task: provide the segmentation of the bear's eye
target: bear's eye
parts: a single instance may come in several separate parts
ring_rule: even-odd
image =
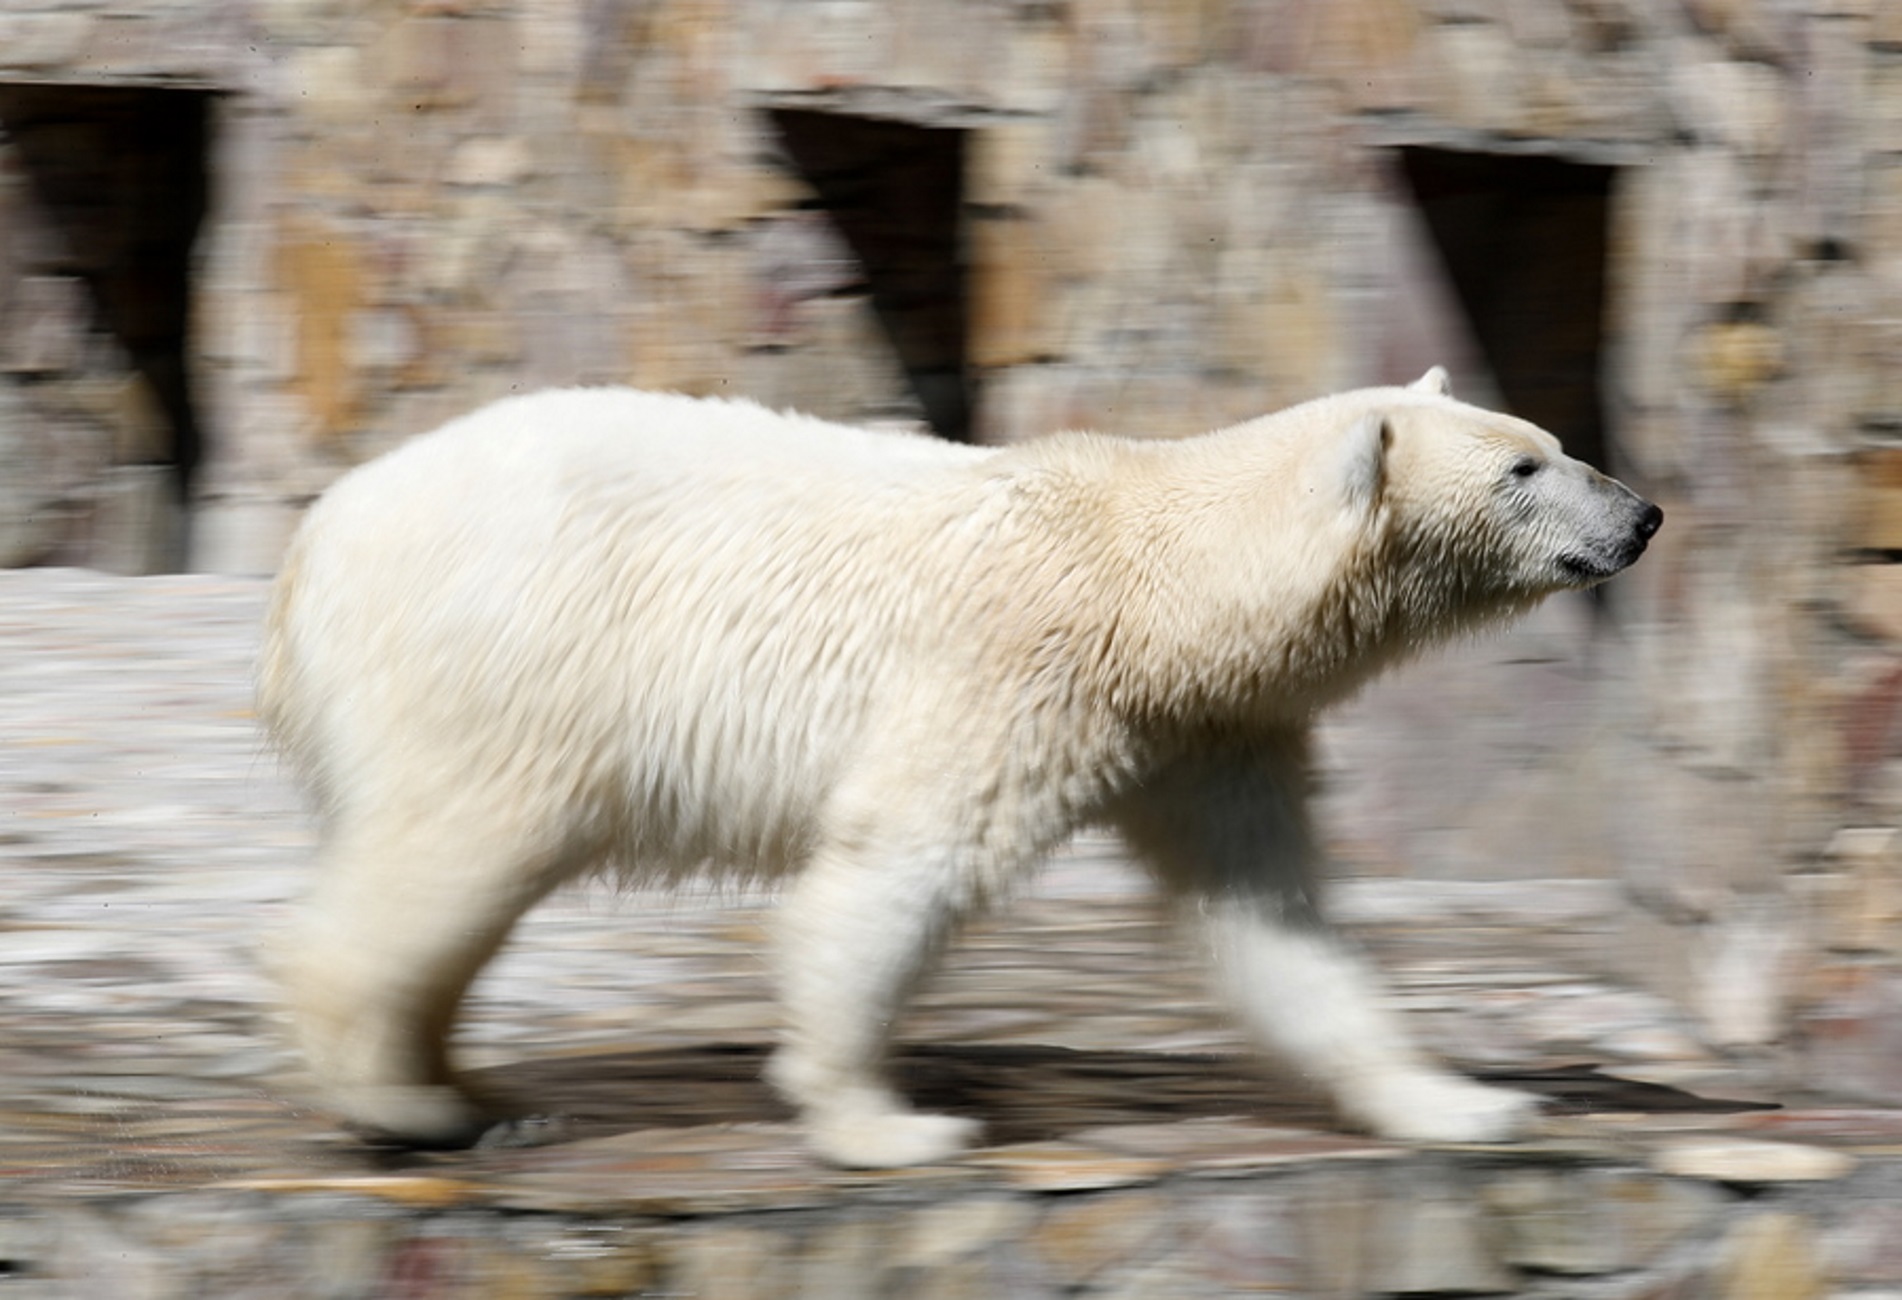
[[[1520,457],[1514,461],[1509,471],[1512,477],[1522,480],[1529,479],[1538,473],[1542,467],[1542,463],[1534,457],[1528,455]]]

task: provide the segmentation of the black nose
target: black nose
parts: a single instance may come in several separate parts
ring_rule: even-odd
[[[1663,511],[1656,504],[1647,504],[1635,525],[1640,538],[1648,541],[1660,528],[1663,520]]]

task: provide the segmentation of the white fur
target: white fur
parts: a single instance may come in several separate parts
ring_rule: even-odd
[[[757,407],[608,389],[551,392],[499,402],[349,474],[312,508],[278,578],[261,667],[262,716],[317,795],[324,821],[323,867],[286,957],[287,991],[314,1069],[352,1122],[414,1141],[466,1140],[485,1119],[454,1085],[445,1043],[463,992],[523,911],[560,882],[598,868],[667,879],[709,869],[786,878],[776,949],[787,1026],[770,1077],[801,1112],[817,1150],[844,1165],[891,1165],[942,1158],[973,1139],[969,1122],[911,1113],[882,1077],[888,1025],[961,916],[1086,820],[1119,825],[1205,939],[1243,1021],[1373,1131],[1412,1138],[1501,1139],[1524,1122],[1527,1099],[1461,1081],[1418,1059],[1359,964],[1322,927],[1302,792],[1311,715],[1414,647],[1612,573],[1642,550],[1642,501],[1572,460],[1532,425],[1454,402],[1437,370],[1412,387],[1350,392],[1182,443],[1139,443],[1071,433],[1000,451],[855,430]]]

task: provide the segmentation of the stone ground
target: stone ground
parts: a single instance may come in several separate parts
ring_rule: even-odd
[[[0,571],[0,1296],[903,1295],[1216,1295],[1265,1289],[1316,1294],[1902,1296],[1902,1117],[1779,1095],[1780,1111],[1724,1103],[1772,1096],[1774,1080],[1705,1052],[1667,1004],[1597,974],[1616,928],[1616,887],[1594,879],[1345,879],[1335,912],[1377,956],[1422,1037],[1466,1068],[1509,1076],[1554,1098],[1545,1134],[1523,1147],[1417,1152],[1341,1134],[1297,1087],[1248,1066],[1111,842],[1087,837],[1067,849],[1019,904],[966,937],[905,1027],[902,1072],[915,1095],[987,1120],[992,1144],[962,1162],[892,1175],[845,1174],[812,1165],[756,1075],[774,1020],[759,956],[764,899],[713,894],[682,900],[576,891],[538,909],[473,995],[463,1058],[486,1086],[565,1117],[539,1147],[423,1157],[365,1150],[308,1106],[295,1059],[282,1045],[259,955],[308,870],[312,830],[253,727],[248,683],[263,583],[198,577],[117,579],[75,570]]]

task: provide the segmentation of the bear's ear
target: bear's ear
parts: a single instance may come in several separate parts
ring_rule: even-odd
[[[1450,380],[1446,368],[1439,366],[1433,366],[1421,378],[1409,386],[1412,390],[1440,396],[1450,396]]]
[[[1387,450],[1391,440],[1391,432],[1384,413],[1372,410],[1358,417],[1348,428],[1337,451],[1339,478],[1346,503],[1356,509],[1367,509],[1379,498],[1384,482],[1384,468]]]

